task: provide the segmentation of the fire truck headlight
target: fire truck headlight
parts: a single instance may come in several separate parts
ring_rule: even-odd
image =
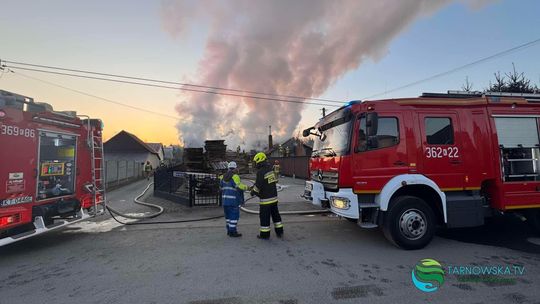
[[[0,110],[0,119],[4,118],[6,115],[6,113],[4,111]]]
[[[350,207],[350,200],[347,198],[341,197],[337,197],[335,196],[330,198],[331,202],[331,204],[334,208],[341,209],[349,209]]]

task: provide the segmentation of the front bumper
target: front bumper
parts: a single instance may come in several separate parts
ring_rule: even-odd
[[[329,208],[334,213],[341,216],[358,220],[359,216],[358,199],[356,194],[354,194],[351,188],[342,188],[335,192],[325,191],[322,183],[314,181],[306,181],[306,184],[303,197],[307,200],[311,201],[314,205],[320,206],[324,208]],[[346,208],[336,208],[333,203],[335,198],[345,199],[349,201]]]

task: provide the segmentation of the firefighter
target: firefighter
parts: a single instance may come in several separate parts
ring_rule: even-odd
[[[144,166],[144,170],[145,178],[146,176],[147,180],[149,180],[151,173],[153,169],[153,168],[149,161],[148,160]]]
[[[237,226],[239,218],[239,206],[244,203],[244,191],[248,189],[246,185],[242,183],[238,173],[236,162],[232,161],[227,164],[228,170],[224,175],[220,176],[220,187],[222,191],[222,200],[226,221],[227,235],[231,237],[239,237],[243,235],[237,232]]]
[[[256,179],[255,184],[251,190],[251,196],[255,195],[259,197],[260,201],[259,218],[260,216],[260,231],[257,237],[261,239],[269,239],[270,235],[270,218],[272,218],[275,230],[277,236],[281,238],[284,232],[280,214],[278,209],[277,182],[276,176],[271,165],[267,162],[267,158],[265,154],[260,152],[255,155],[253,160],[257,169]]]
[[[276,177],[276,183],[279,179],[280,175],[280,165],[279,160],[275,160],[274,163],[273,167],[273,171]]]

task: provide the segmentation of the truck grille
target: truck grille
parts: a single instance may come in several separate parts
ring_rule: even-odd
[[[311,177],[313,181],[317,181],[322,183],[326,191],[327,190],[337,190],[338,188],[338,179],[339,175],[338,172],[334,172],[318,170],[314,170],[312,171],[311,172]]]

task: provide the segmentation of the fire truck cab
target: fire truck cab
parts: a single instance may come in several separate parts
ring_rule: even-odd
[[[49,104],[35,102],[32,98],[0,90],[0,246],[44,233],[90,217],[103,212],[105,196],[104,184],[102,143],[101,139],[102,121],[84,116],[78,116],[73,112],[55,112]]]
[[[427,245],[434,236],[436,225],[450,228],[479,226],[484,224],[484,219],[497,213],[518,212],[540,231],[540,94],[528,94],[463,92],[450,92],[446,94],[424,93],[421,97],[360,102],[353,101],[321,119],[314,127],[304,130],[304,136],[315,136],[315,143],[310,165],[311,180],[307,181],[304,197],[365,228],[382,227],[385,236],[394,244],[405,249],[418,249]]]

